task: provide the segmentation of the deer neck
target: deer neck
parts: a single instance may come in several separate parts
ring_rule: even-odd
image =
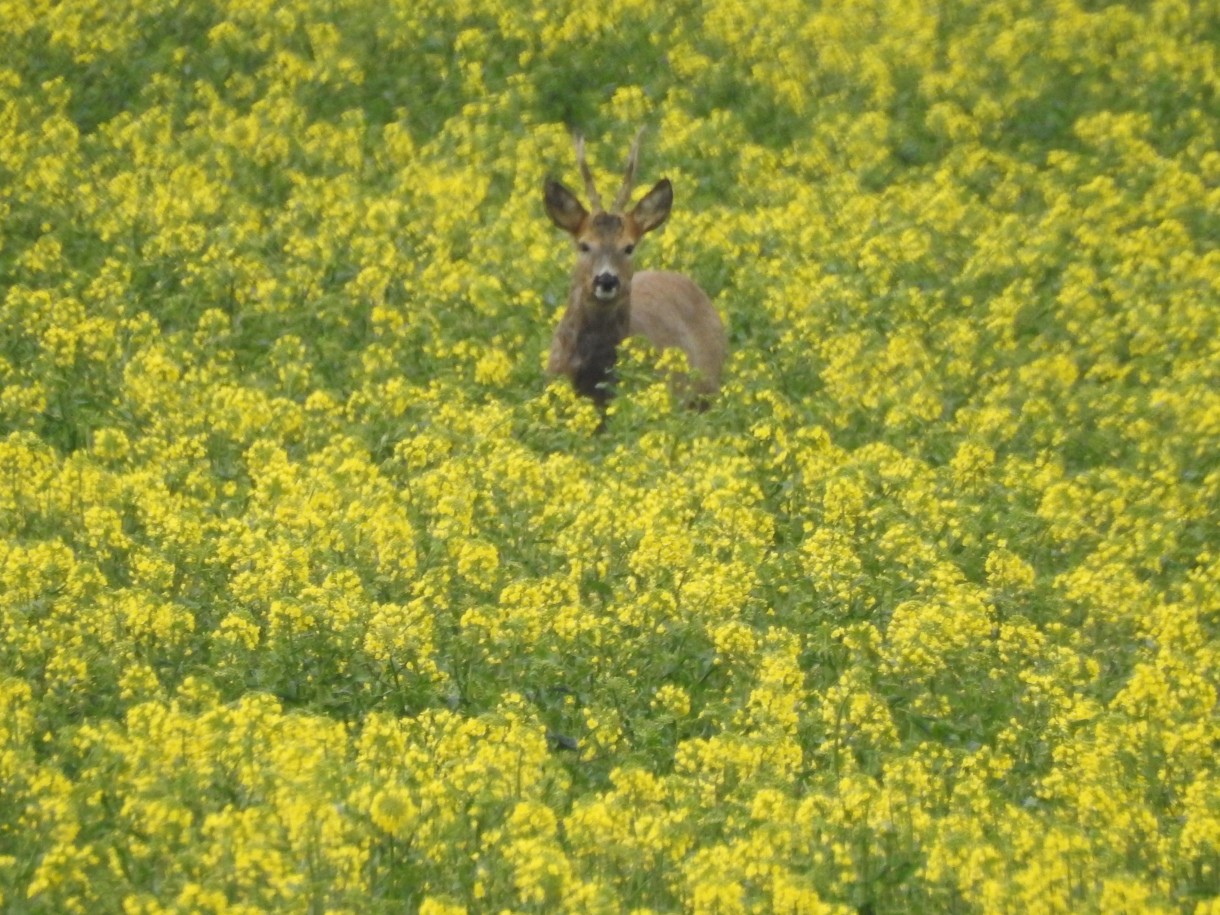
[[[630,320],[630,293],[624,293],[614,302],[602,302],[583,290],[574,289],[570,305],[577,314],[575,343],[577,368],[573,377],[573,383],[578,392],[590,397],[600,406],[604,406],[612,394],[612,388],[616,379],[614,369],[617,359],[617,347],[627,337]]]

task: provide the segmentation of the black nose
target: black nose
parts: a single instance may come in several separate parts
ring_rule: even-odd
[[[613,274],[603,273],[595,277],[594,281],[594,285],[596,289],[606,292],[613,292],[619,287],[619,278]]]

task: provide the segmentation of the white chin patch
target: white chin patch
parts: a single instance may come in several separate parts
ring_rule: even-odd
[[[617,297],[618,293],[618,288],[609,289],[595,284],[593,291],[596,298],[603,301],[610,301]]]

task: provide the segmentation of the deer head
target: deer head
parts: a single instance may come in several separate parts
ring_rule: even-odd
[[[577,159],[592,210],[587,210],[572,191],[554,179],[547,179],[544,189],[546,211],[554,223],[573,237],[577,252],[577,259],[573,274],[573,296],[579,295],[589,307],[613,307],[628,300],[633,272],[632,257],[641,236],[665,223],[673,203],[672,185],[668,179],[662,179],[628,212],[623,212],[631,198],[642,130],[636,136],[631,148],[623,182],[609,211],[605,210],[586,161],[583,139],[577,136],[575,142]]]

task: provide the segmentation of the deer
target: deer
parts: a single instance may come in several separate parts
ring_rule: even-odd
[[[577,251],[568,300],[551,342],[546,372],[552,375],[566,375],[577,392],[592,399],[604,417],[617,380],[615,369],[620,344],[629,336],[645,337],[658,351],[676,347],[684,351],[692,374],[671,378],[671,389],[689,405],[704,409],[719,388],[727,349],[726,330],[708,295],[690,278],[680,273],[660,270],[634,270],[633,256],[642,237],[665,223],[673,206],[673,185],[664,177],[629,209],[644,129],[639,130],[631,144],[622,185],[608,210],[604,207],[585,157],[584,137],[573,135],[576,157],[590,206],[587,210],[574,193],[552,177],[544,183],[544,208],[554,224],[572,236]]]

